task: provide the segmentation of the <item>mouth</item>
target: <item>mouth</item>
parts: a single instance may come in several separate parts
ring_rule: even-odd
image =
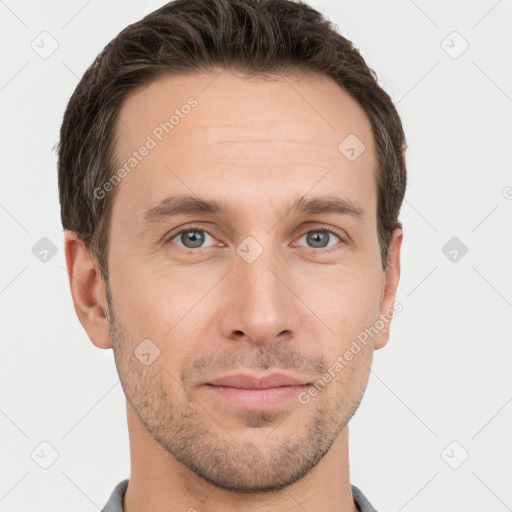
[[[223,401],[244,409],[266,409],[284,404],[309,387],[312,384],[306,380],[280,373],[274,373],[259,377],[248,374],[236,374],[223,377],[204,384],[207,391]]]

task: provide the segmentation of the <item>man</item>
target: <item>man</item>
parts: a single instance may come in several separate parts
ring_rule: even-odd
[[[94,345],[112,349],[126,399],[132,468],[130,478],[117,485],[104,511],[340,511],[375,511],[349,477],[348,423],[360,404],[369,376],[373,352],[388,343],[400,272],[401,224],[397,219],[406,187],[405,138],[398,113],[355,47],[310,6],[288,0],[175,0],[126,28],[103,50],[78,84],[64,115],[59,152],[59,185],[69,280],[76,313]]]

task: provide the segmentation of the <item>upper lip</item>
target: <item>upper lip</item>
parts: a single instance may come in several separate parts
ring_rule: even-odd
[[[303,379],[296,378],[286,374],[280,373],[273,373],[259,377],[244,373],[238,373],[219,378],[208,382],[211,385],[250,389],[264,389],[276,387],[287,386],[307,385],[309,382]]]

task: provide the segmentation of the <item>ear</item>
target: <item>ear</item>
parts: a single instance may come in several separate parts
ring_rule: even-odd
[[[400,276],[400,257],[403,234],[401,229],[396,229],[393,234],[390,244],[390,248],[388,258],[388,267],[386,272],[385,272],[381,295],[380,310],[380,315],[379,317],[384,325],[379,331],[373,340],[374,344],[374,349],[379,349],[385,346],[389,340],[391,319],[401,310],[402,306],[396,306],[395,303],[396,294]]]
[[[100,269],[90,256],[88,249],[75,232],[67,231],[65,235],[65,254],[71,292],[75,310],[80,322],[86,331],[93,344],[100,348],[112,348],[106,314],[108,312],[106,296],[106,288],[102,278]]]

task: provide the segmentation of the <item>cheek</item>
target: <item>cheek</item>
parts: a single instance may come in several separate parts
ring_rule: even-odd
[[[339,376],[335,377],[336,383],[334,389],[336,403],[341,404],[345,407],[353,408],[361,399],[367,384],[373,355],[373,350],[368,346],[361,346],[361,351],[354,354],[350,351],[345,352],[337,361],[341,364],[337,367]],[[346,358],[350,352],[350,361]]]
[[[149,338],[162,339],[172,334],[173,330],[188,314],[199,301],[209,286],[209,279],[201,273],[201,278],[197,279],[182,269],[169,270],[164,274],[154,268],[135,263],[135,259],[127,258],[119,258],[118,263],[111,267],[110,279],[117,316],[119,320],[129,333],[135,338]]]
[[[311,308],[329,329],[322,329],[323,337],[318,347],[322,352],[327,364],[338,377],[336,379],[341,387],[340,392],[347,386],[355,386],[357,391],[366,382],[373,353],[371,338],[367,335],[367,329],[374,324],[379,315],[379,305],[380,289],[374,277],[353,274],[342,279],[332,280],[322,287],[322,292],[315,295],[315,303]],[[345,381],[350,378],[350,382]]]
[[[317,275],[305,279],[300,288],[305,302],[319,315],[338,337],[346,338],[348,333],[354,334],[353,329],[366,327],[369,323],[373,323],[378,316],[382,277],[378,272],[363,272],[353,269],[343,271],[334,272],[324,275],[319,279]]]

